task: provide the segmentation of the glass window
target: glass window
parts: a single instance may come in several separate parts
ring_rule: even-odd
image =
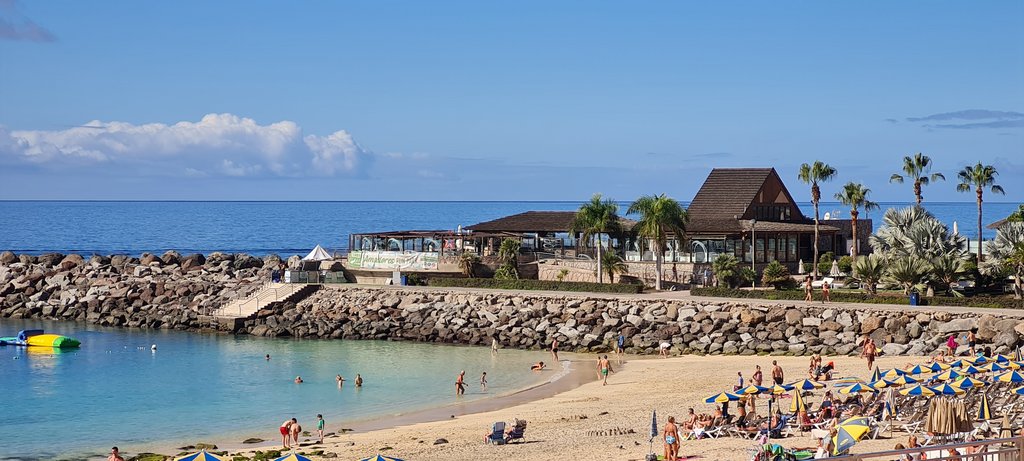
[[[756,243],[757,248],[756,249],[756,256],[758,262],[765,262],[766,257],[765,246],[765,239],[762,237],[758,237]]]
[[[788,255],[788,260],[794,262],[798,260],[798,253],[797,238],[796,234],[790,234],[788,237],[788,243],[787,247]]]
[[[776,240],[774,237],[770,237],[767,239],[768,249],[766,255],[766,259],[770,261],[771,260],[776,259],[775,253],[776,247]]]

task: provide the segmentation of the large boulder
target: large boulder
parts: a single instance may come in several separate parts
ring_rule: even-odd
[[[234,256],[233,267],[237,270],[263,267],[264,263],[261,259],[245,253],[239,253]]]
[[[42,255],[37,258],[37,263],[45,267],[52,267],[60,263],[64,259],[65,255],[58,253],[47,253]]]
[[[287,259],[287,265],[288,269],[295,270],[301,268],[302,262],[301,257],[297,255],[293,255]]]
[[[59,268],[65,271],[85,264],[84,258],[80,255],[76,254],[69,254],[62,259],[59,264]]]
[[[143,253],[140,258],[140,264],[146,266],[156,265],[157,266],[163,266],[163,261],[159,257],[153,254],[149,253]]]
[[[180,266],[182,270],[186,271],[201,268],[206,262],[205,256],[199,253],[194,253],[180,259]]]
[[[0,253],[0,264],[8,265],[14,263],[18,261],[18,257],[13,252],[9,251],[5,251],[2,253]]]
[[[234,261],[234,255],[226,253],[218,252],[211,252],[206,258],[206,265],[211,267],[218,266],[225,261]]]
[[[176,265],[180,264],[181,256],[179,252],[172,250],[167,250],[160,258],[164,265]]]
[[[282,264],[282,260],[280,256],[276,254],[272,253],[267,255],[263,259],[263,267],[272,269],[276,269]]]
[[[873,332],[879,328],[884,324],[884,319],[876,316],[871,315],[861,320],[861,334],[869,334]]]
[[[968,331],[977,327],[977,320],[970,318],[960,318],[958,319],[953,319],[939,325],[937,329],[940,334],[949,334],[951,333]]]

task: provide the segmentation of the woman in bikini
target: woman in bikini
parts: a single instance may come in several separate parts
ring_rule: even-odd
[[[805,276],[805,282],[804,286],[805,290],[805,301],[813,301],[812,292],[813,292],[812,281],[812,276]]]
[[[665,447],[665,454],[664,459],[667,461],[677,461],[678,459],[679,438],[678,429],[675,423],[674,417],[670,416],[664,430],[663,435]]]

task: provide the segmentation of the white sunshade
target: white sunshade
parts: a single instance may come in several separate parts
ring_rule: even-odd
[[[311,252],[302,259],[304,261],[318,261],[329,260],[333,257],[323,248],[318,244]]]

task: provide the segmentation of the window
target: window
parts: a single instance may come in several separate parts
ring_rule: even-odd
[[[796,262],[799,258],[798,256],[797,235],[795,234],[789,234],[788,237],[788,246],[787,244],[788,260]]]
[[[767,242],[768,244],[768,250],[766,256],[767,260],[772,260],[776,259],[776,237],[769,237]]]

